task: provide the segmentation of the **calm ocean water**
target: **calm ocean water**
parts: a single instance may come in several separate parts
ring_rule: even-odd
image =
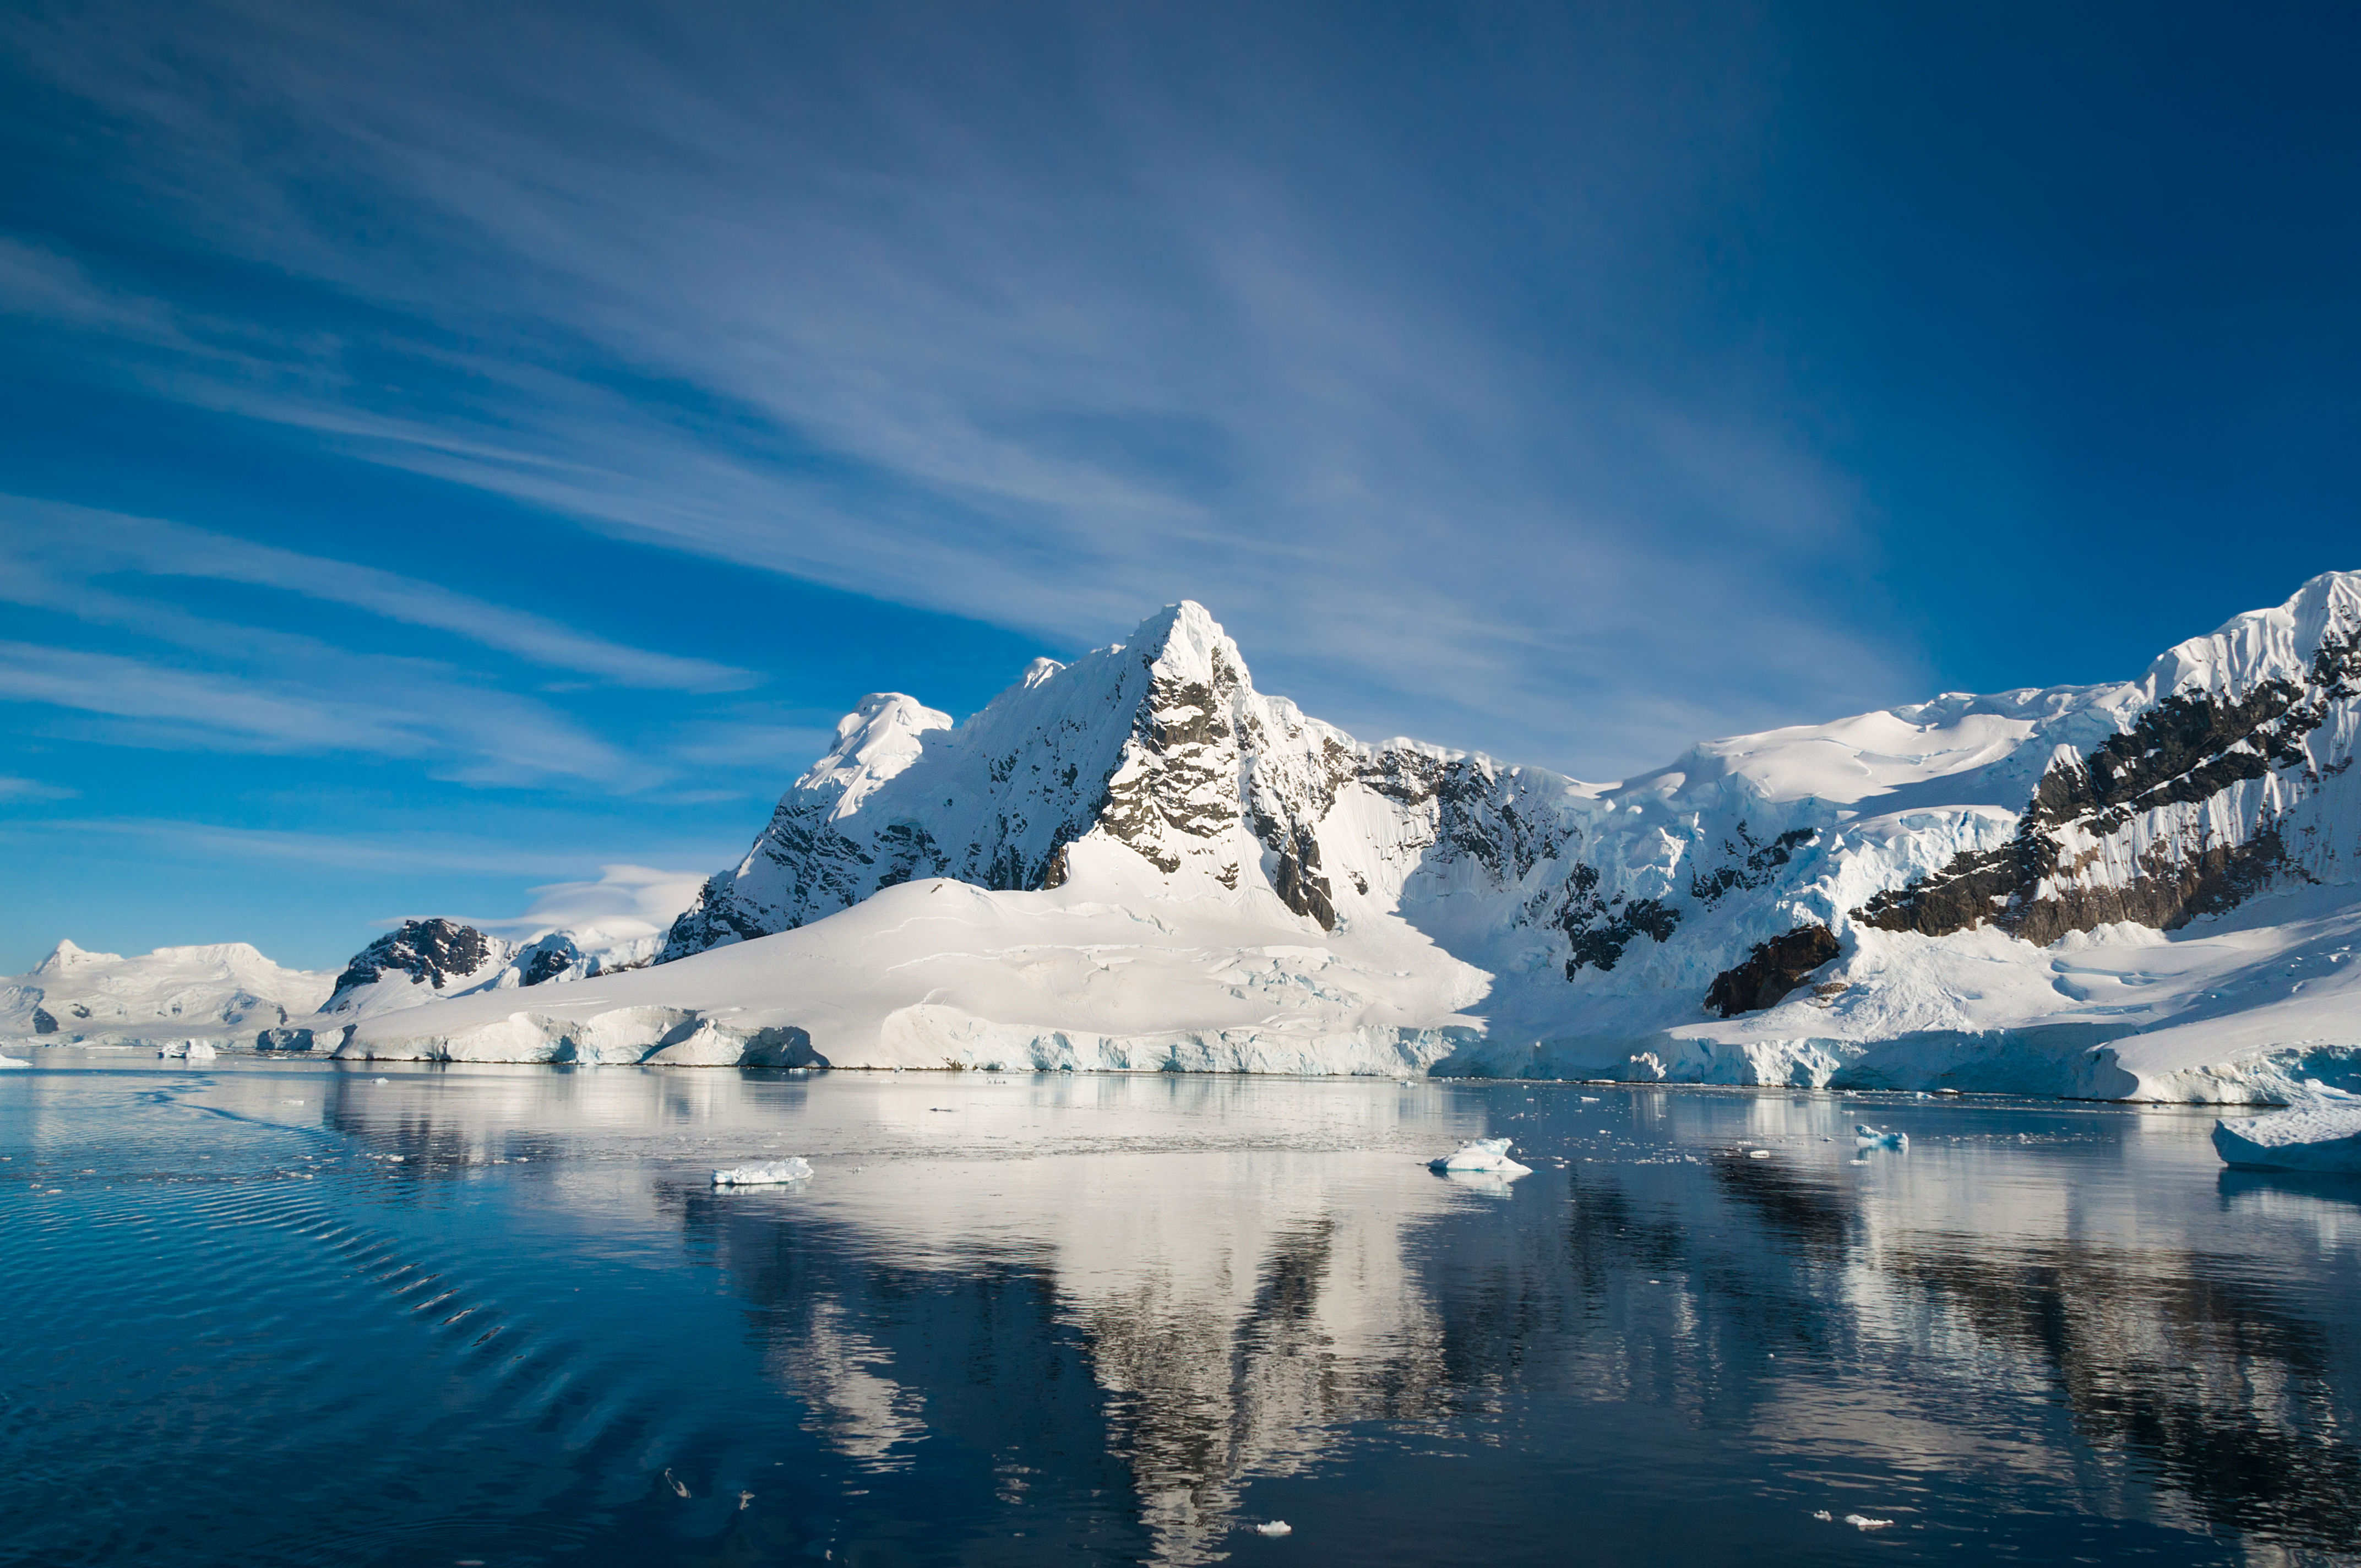
[[[2195,1111],[1604,1086],[362,1066],[233,1061],[197,1070],[118,1053],[49,1051],[0,1083],[0,1562],[14,1563],[462,1564],[1849,1563],[2310,1563],[2361,1553],[2361,1181],[2279,1181],[2223,1171]],[[1422,1161],[1482,1135],[1511,1136],[1534,1173],[1505,1190],[1430,1175]],[[796,1190],[712,1190],[714,1166],[802,1153],[818,1174]],[[1850,1127],[1862,1119],[1909,1133],[1909,1150],[1856,1157]]]

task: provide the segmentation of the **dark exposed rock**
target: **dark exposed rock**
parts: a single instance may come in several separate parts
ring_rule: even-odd
[[[489,938],[473,927],[441,917],[425,920],[412,920],[375,941],[357,954],[339,977],[327,1008],[334,1011],[350,992],[372,983],[388,972],[401,972],[440,990],[449,979],[468,975],[482,968],[493,955]]]
[[[1574,835],[1546,806],[1532,811],[1520,795],[1518,769],[1503,771],[1487,759],[1473,757],[1438,759],[1421,752],[1391,748],[1349,762],[1340,747],[1335,759],[1339,772],[1385,798],[1408,806],[1434,802],[1438,812],[1433,857],[1440,865],[1462,858],[1482,863],[1499,883],[1515,883],[1529,874],[1535,866],[1558,855]]]
[[[1958,856],[1950,865],[1907,888],[1881,894],[1853,913],[1855,920],[1873,927],[1941,937],[1985,922],[2041,947],[2071,931],[2089,931],[2103,924],[2129,921],[2162,930],[2178,929],[2201,916],[2226,912],[2292,870],[2278,827],[2267,825],[2243,844],[2211,843],[2184,851],[2161,843],[2140,857],[2140,872],[2125,886],[2054,883],[2048,897],[2035,892],[2057,862],[2057,843],[2037,829],[2026,829],[2003,850]]]
[[[36,1006],[32,1012],[31,1020],[35,1033],[38,1036],[58,1033],[60,1026],[56,1018],[41,1007]]]
[[[256,1038],[255,1047],[258,1052],[274,1053],[278,1052],[301,1053],[313,1051],[315,1043],[313,1032],[306,1028],[274,1027],[259,1031]]]
[[[576,944],[562,933],[551,933],[533,943],[517,957],[520,983],[525,987],[541,984],[580,966],[581,955]]]
[[[2160,841],[2138,857],[2136,875],[2124,886],[2073,879],[2062,848],[2037,810],[2027,812],[2011,843],[1988,851],[1962,851],[1945,866],[1914,884],[1879,894],[1851,913],[1856,921],[1870,927],[1941,937],[1986,922],[2039,947],[2072,931],[2089,931],[2103,924],[2129,921],[2164,930],[2177,929],[2198,916],[2225,911],[2268,886],[2274,877],[2294,871],[2278,826],[2266,820],[2244,843]]]
[[[1783,832],[1767,844],[1753,839],[1744,818],[1736,825],[1737,843],[1725,840],[1721,848],[1732,860],[1710,872],[1692,874],[1690,894],[1709,909],[1732,890],[1756,891],[1773,881],[1778,869],[1789,863],[1795,850],[1817,839],[1819,829],[1805,827]]]
[[[1681,919],[1681,911],[1658,898],[1628,900],[1621,894],[1603,899],[1597,892],[1600,875],[1594,867],[1577,862],[1568,877],[1566,897],[1554,923],[1567,935],[1571,948],[1565,970],[1569,981],[1586,965],[1610,972],[1632,940],[1643,933],[1660,944],[1671,939]]]
[[[2361,691],[2361,631],[2325,634],[2301,685],[2281,679],[2264,680],[2242,696],[2172,693],[2078,761],[2056,763],[2044,773],[2010,843],[1992,850],[1964,852],[1916,883],[1881,893],[1851,913],[1865,927],[1941,937],[1986,922],[2037,945],[2106,923],[2130,921],[2166,930],[2232,907],[2295,869],[2276,822],[2266,816],[2241,842],[2211,836],[2156,843],[2139,856],[2136,876],[2123,886],[2086,883],[2060,840],[2067,830],[2103,839],[2147,811],[2210,800],[2237,784],[2301,768],[2304,780],[2319,783],[2301,742],[2326,719],[2332,705]]]
[[[1716,976],[1706,998],[1706,1006],[1726,1017],[1772,1007],[1790,993],[1814,971],[1839,955],[1839,944],[1832,931],[1823,924],[1804,925],[1756,945],[1743,962]]]
[[[1132,737],[1150,764],[1107,786],[1096,815],[1097,826],[1169,874],[1178,870],[1180,859],[1161,844],[1164,827],[1197,838],[1213,838],[1235,824],[1238,800],[1230,781],[1235,763],[1235,736],[1229,718],[1230,701],[1239,683],[1237,674],[1217,656],[1211,685],[1159,676],[1136,714]]]
[[[1279,856],[1272,879],[1275,893],[1293,912],[1317,919],[1323,930],[1334,930],[1337,921],[1330,881],[1319,873],[1320,857],[1319,843],[1307,827],[1298,826]]]

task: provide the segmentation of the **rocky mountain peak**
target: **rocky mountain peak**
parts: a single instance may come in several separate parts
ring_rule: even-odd
[[[2361,572],[2328,572],[2310,579],[2283,605],[2238,614],[2212,633],[2179,643],[2154,661],[2142,685],[2152,697],[2202,692],[2214,696],[2243,695],[2268,682],[2332,685],[2336,678],[2321,662],[2341,662],[2361,640]]]
[[[410,920],[364,948],[340,974],[324,1012],[335,1012],[356,992],[379,981],[384,975],[397,972],[442,992],[455,981],[468,979],[505,957],[505,946],[475,927],[438,917]]]

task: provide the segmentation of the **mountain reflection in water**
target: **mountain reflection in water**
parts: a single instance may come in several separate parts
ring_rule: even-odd
[[[1578,1554],[1604,1562],[2153,1555],[2171,1562],[2328,1561],[2361,1552],[2361,1184],[2221,1175],[2199,1116],[2174,1111],[1543,1085],[484,1068],[395,1071],[235,1063],[204,1073],[92,1057],[104,1070],[26,1072],[0,1084],[0,1310],[7,1312],[0,1517],[28,1521],[0,1562],[107,1562],[141,1542],[203,1543],[192,1561],[392,1563],[1254,1561],[1497,1562]],[[1511,1136],[1535,1174],[1491,1191],[1432,1176],[1422,1160],[1485,1135]],[[795,1189],[713,1190],[710,1168],[796,1152],[819,1171]],[[1855,1155],[1850,1128],[1864,1114],[1910,1133],[1910,1150]],[[243,1474],[299,1456],[269,1475],[277,1508],[234,1500]],[[1277,1515],[1296,1527],[1285,1541],[1247,1528]]]

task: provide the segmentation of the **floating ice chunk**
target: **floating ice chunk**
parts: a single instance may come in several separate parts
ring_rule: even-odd
[[[1768,1158],[1771,1155],[1771,1150],[1758,1148],[1746,1151],[1747,1158]]]
[[[1858,1530],[1866,1531],[1885,1528],[1894,1522],[1891,1519],[1876,1519],[1852,1512],[1844,1517],[1844,1521]]]
[[[14,1058],[0,1052],[0,1069],[16,1068],[26,1068],[30,1065],[28,1060],[21,1058]]]
[[[1834,1517],[1830,1511],[1824,1509],[1815,1511],[1812,1517],[1817,1520],[1833,1522]]]
[[[1283,1520],[1273,1519],[1254,1527],[1257,1534],[1271,1538],[1282,1537],[1291,1534],[1291,1526]]]
[[[715,1170],[711,1176],[714,1186],[741,1186],[782,1184],[807,1179],[813,1174],[812,1168],[804,1158],[792,1157],[785,1159],[755,1163]]]
[[[2336,1173],[2361,1173],[2361,1099],[2322,1087],[2305,1102],[2276,1113],[2256,1118],[2216,1122],[2211,1137],[2224,1162],[2234,1168]]]
[[[1882,1131],[1866,1124],[1859,1124],[1855,1129],[1857,1146],[1861,1146],[1902,1149],[1907,1148],[1908,1139],[1905,1133]]]
[[[1451,1155],[1430,1162],[1430,1169],[1439,1173],[1488,1173],[1510,1179],[1530,1173],[1530,1169],[1508,1157],[1512,1141],[1507,1138],[1470,1140]]]

